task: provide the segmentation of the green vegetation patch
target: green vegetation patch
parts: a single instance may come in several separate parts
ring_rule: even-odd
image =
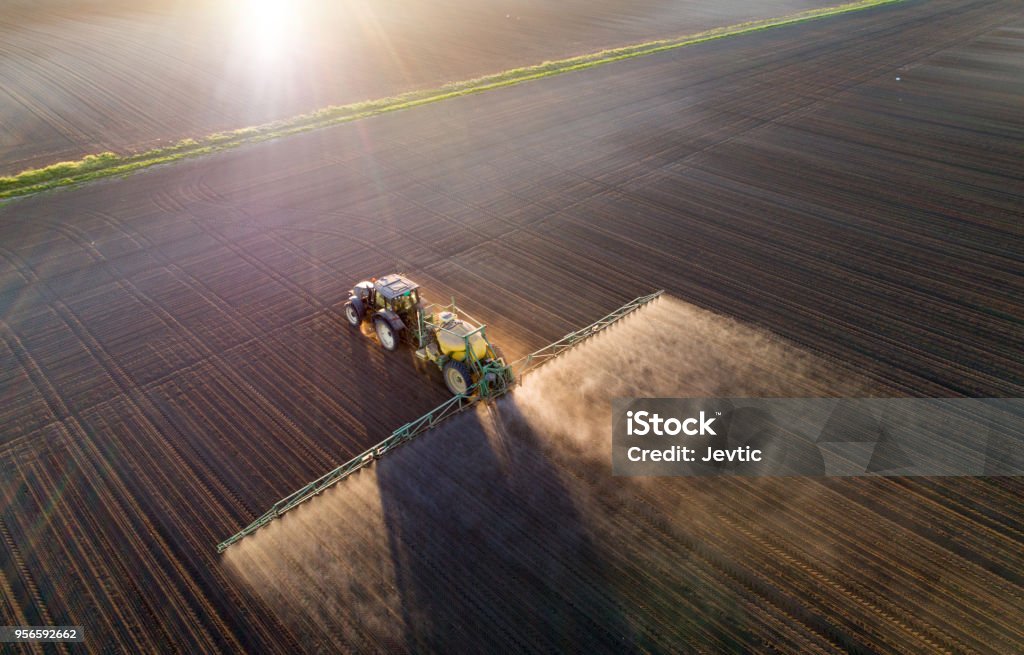
[[[509,70],[473,79],[450,83],[439,88],[405,93],[390,97],[327,107],[279,121],[209,135],[199,139],[187,138],[172,145],[139,153],[121,155],[111,152],[89,155],[78,161],[62,162],[0,178],[0,199],[26,195],[58,187],[77,184],[100,178],[122,175],[147,167],[322,128],[371,116],[578,70],[718,39],[898,2],[902,0],[859,0],[849,3],[807,11],[783,17],[747,22],[671,39],[657,40]]]

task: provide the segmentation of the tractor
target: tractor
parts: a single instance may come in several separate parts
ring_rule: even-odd
[[[419,285],[401,274],[392,274],[357,283],[344,307],[344,315],[352,328],[360,328],[365,321],[371,324],[381,346],[388,351],[396,351],[402,341],[411,343],[419,360],[433,363],[438,367],[449,390],[456,396],[477,393],[484,398],[499,395],[514,382],[512,370],[499,351],[485,336],[485,327],[457,308],[453,300],[450,306],[424,305],[419,292]]]

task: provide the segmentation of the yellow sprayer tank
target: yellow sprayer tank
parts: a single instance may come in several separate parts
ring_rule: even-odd
[[[466,360],[465,343],[465,335],[477,329],[461,320],[455,319],[444,321],[446,312],[441,315],[443,329],[439,329],[436,333],[439,346],[442,353],[458,361]],[[479,332],[469,337],[469,343],[476,359],[484,359],[487,355],[487,342]]]

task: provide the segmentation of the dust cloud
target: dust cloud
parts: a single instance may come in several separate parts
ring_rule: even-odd
[[[448,421],[228,549],[224,565],[271,608],[310,651],[470,651],[507,649],[525,643],[534,650],[614,651],[628,644],[657,651],[695,635],[733,651],[758,642],[758,635],[703,621],[705,613],[728,616],[732,625],[744,625],[749,608],[737,586],[708,578],[708,558],[747,547],[763,533],[785,528],[788,520],[776,499],[814,500],[815,490],[768,480],[618,479],[610,474],[611,399],[618,397],[870,395],[867,382],[763,332],[665,296],[527,376],[513,394]],[[743,508],[723,517],[722,498],[739,498]],[[741,532],[728,527],[748,516]],[[818,548],[820,558],[830,557],[826,544]]]
[[[334,652],[330,644],[399,643],[401,632],[394,629],[401,625],[400,602],[396,589],[375,469],[364,469],[321,495],[271,523],[227,550],[224,555],[224,563],[230,575],[237,577],[269,606],[296,635],[303,635],[302,640],[321,645],[312,652]]]
[[[769,333],[665,296],[564,354],[561,358],[527,376],[515,392],[514,401],[538,433],[556,438],[572,449],[572,456],[610,460],[611,399],[622,397],[859,397],[875,395],[871,383],[837,364],[828,362],[794,346]]]

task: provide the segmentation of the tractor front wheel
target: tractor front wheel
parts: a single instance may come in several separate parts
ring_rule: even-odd
[[[379,341],[383,348],[388,351],[396,351],[398,344],[398,338],[396,333],[388,321],[382,318],[375,319],[375,331]]]
[[[463,362],[454,360],[450,360],[444,365],[443,374],[446,384],[453,395],[459,395],[464,394],[471,385],[472,378],[469,367]]]
[[[349,324],[353,327],[359,327],[363,319],[362,312],[357,309],[353,303],[350,301],[345,303],[344,308],[344,315]]]

